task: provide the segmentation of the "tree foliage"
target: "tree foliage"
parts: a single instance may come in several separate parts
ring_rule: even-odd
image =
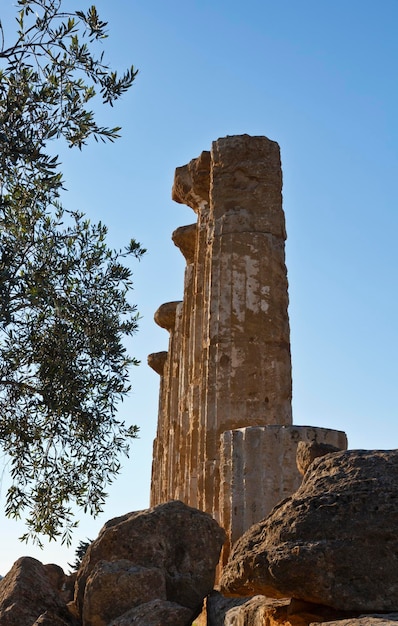
[[[117,405],[129,391],[129,366],[138,363],[126,353],[122,337],[133,334],[137,327],[137,308],[129,302],[128,292],[132,286],[132,272],[124,260],[130,255],[139,258],[145,251],[133,239],[124,251],[111,250],[106,243],[106,227],[100,223],[92,224],[78,211],[64,209],[60,203],[63,180],[58,157],[52,151],[55,140],[64,138],[69,146],[81,148],[91,138],[110,142],[118,137],[120,128],[99,127],[90,107],[97,97],[110,106],[132,85],[137,73],[132,66],[120,77],[105,63],[103,51],[96,49],[106,37],[107,24],[101,21],[95,8],[69,13],[62,11],[62,0],[17,0],[17,32],[11,44],[0,23],[0,442],[9,464],[12,482],[7,494],[6,513],[12,517],[26,516],[27,531],[23,538],[40,542],[40,534],[70,542],[71,531],[76,524],[72,514],[72,503],[95,515],[103,506],[106,487],[118,473],[120,453],[127,453],[130,438],[136,437],[138,429],[117,419]]]

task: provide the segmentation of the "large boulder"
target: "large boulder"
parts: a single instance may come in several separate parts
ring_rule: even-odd
[[[341,451],[343,449],[326,443],[315,441],[299,441],[297,446],[296,457],[296,461],[297,467],[301,475],[305,475],[307,470],[315,459],[330,453]]]
[[[55,614],[65,611],[65,603],[61,597],[60,592],[63,577],[61,568],[54,565],[46,566],[36,559],[28,557],[22,557],[16,561],[10,571],[0,582],[0,626],[32,626],[40,616],[50,610]]]
[[[75,588],[75,603],[87,626],[100,626],[99,607],[107,607],[102,619],[115,618],[140,604],[154,600],[153,590],[157,599],[177,604],[190,610],[193,617],[200,609],[204,598],[213,588],[217,563],[226,534],[211,516],[177,501],[172,501],[147,510],[130,513],[107,522],[96,539],[87,550],[78,573]],[[129,591],[139,577],[147,592],[139,599],[136,592],[130,594],[130,607],[126,607]],[[115,590],[123,574],[123,600],[118,608],[118,594]],[[159,580],[150,593],[148,580],[154,577]],[[106,584],[102,584],[101,580],[106,580]]]
[[[221,590],[225,593],[240,595],[262,594],[276,598],[292,597],[345,610],[386,612],[398,610],[398,451],[369,451],[360,450],[336,452],[316,459],[309,468],[298,491],[273,509],[269,517],[249,529],[235,545],[221,580]]]
[[[106,626],[112,619],[121,615],[134,607],[158,598],[166,599],[166,586],[163,571],[157,568],[149,568],[137,566],[125,559],[111,562],[101,560],[96,565],[87,579],[83,612],[83,623],[87,626]]]
[[[306,626],[320,622],[325,622],[333,620],[340,620],[353,615],[352,611],[338,611],[330,607],[305,602],[288,598],[284,599],[275,599],[260,595],[249,597],[226,597],[214,590],[207,598],[206,607],[207,618],[205,626],[265,626]],[[335,621],[336,626],[339,621]]]

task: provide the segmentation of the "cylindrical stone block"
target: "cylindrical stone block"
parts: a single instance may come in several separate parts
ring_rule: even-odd
[[[293,494],[301,484],[302,478],[296,463],[297,446],[300,441],[332,445],[340,449],[347,449],[347,439],[344,432],[331,429],[308,426],[288,426],[268,425],[226,431],[222,434],[220,444],[220,513],[219,522],[227,532],[228,542],[224,549],[223,560],[227,558],[230,546],[251,526],[267,516],[278,502]]]

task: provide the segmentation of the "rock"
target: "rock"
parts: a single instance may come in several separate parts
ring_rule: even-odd
[[[87,608],[92,601],[90,595],[95,586],[95,576],[94,571],[100,561],[114,561],[126,560],[136,567],[161,570],[166,585],[159,583],[156,589],[158,599],[174,602],[193,611],[199,611],[204,597],[213,589],[215,570],[225,536],[224,532],[208,514],[189,507],[178,501],[172,501],[147,510],[130,513],[107,522],[96,539],[87,550],[77,575],[75,590],[75,602],[80,614],[84,613],[86,619],[93,619],[88,617]],[[119,601],[115,597],[114,582],[110,582],[109,590],[103,592],[104,596],[109,592],[109,601]],[[124,603],[120,615],[126,611]],[[103,598],[102,603],[108,602]]]
[[[376,616],[368,615],[364,615],[357,618],[353,618],[342,620],[331,621],[325,622],[320,622],[312,623],[311,626],[396,626],[397,617],[395,613],[391,615],[387,613],[387,614]]]
[[[175,245],[180,249],[186,260],[188,264],[193,262],[194,260],[196,246],[196,242],[197,224],[196,223],[185,226],[182,226],[176,229],[172,234],[172,239]]]
[[[81,622],[74,620],[66,611],[66,613],[62,611],[62,616],[56,612],[52,611],[47,611],[37,619],[32,626],[80,626]]]
[[[262,594],[275,597],[292,597],[330,606],[337,609],[366,612],[384,612],[397,610],[398,601],[398,451],[372,451],[359,450],[339,452],[316,459],[305,476],[302,485],[295,494],[278,505],[266,519],[250,528],[235,545],[221,579],[221,592],[244,595]]]
[[[160,351],[162,352],[153,353],[149,354],[147,358],[148,365],[157,373],[162,376],[163,374],[165,364],[167,357],[167,351]]]
[[[272,626],[276,623],[284,622],[287,618],[287,610],[290,600],[278,600],[267,598],[261,595],[248,598],[226,598],[219,593],[213,592],[209,597],[207,601],[207,626],[221,626],[244,625],[249,624],[253,626],[266,624]]]
[[[343,449],[333,445],[321,442],[315,441],[310,442],[300,441],[297,446],[296,461],[299,472],[303,475],[305,474],[308,468],[315,459],[330,453],[341,451]]]
[[[133,609],[111,622],[108,626],[189,626],[191,625],[194,614],[191,610],[176,603],[158,599],[141,605]]]
[[[28,557],[22,557],[16,561],[10,571],[0,582],[0,626],[32,626],[39,617],[48,610],[54,610],[56,614],[58,610],[63,610],[65,606],[57,589],[59,585],[61,568],[54,566],[45,566],[38,560]]]
[[[265,626],[307,626],[312,622],[326,622],[326,620],[337,620],[353,613],[337,611],[332,608],[291,599],[274,599],[261,595],[242,598],[228,598],[215,591],[209,595],[207,602],[207,619],[206,626]]]
[[[166,584],[163,571],[157,568],[150,568],[140,567],[127,560],[121,560],[109,562],[101,560],[96,565],[87,580],[85,591],[85,596],[83,614],[83,623],[87,626],[106,626],[112,619],[121,615],[139,604],[145,603],[157,598],[166,599]]]
[[[180,305],[181,301],[173,301],[162,304],[157,310],[154,315],[154,319],[157,324],[161,327],[169,330],[173,329],[176,317],[176,308]]]

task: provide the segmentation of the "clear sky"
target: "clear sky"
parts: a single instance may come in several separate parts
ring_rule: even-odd
[[[102,19],[109,21],[109,37],[104,46],[110,62],[121,69],[133,62],[141,71],[132,89],[113,110],[99,110],[101,123],[123,126],[123,137],[113,145],[94,144],[80,153],[61,149],[66,186],[65,206],[83,210],[94,221],[103,220],[109,227],[109,243],[120,248],[135,236],[149,251],[142,261],[134,265],[135,287],[132,297],[142,316],[139,332],[131,343],[131,351],[143,364],[132,371],[133,392],[119,412],[129,422],[139,424],[142,436],[132,444],[131,456],[112,488],[104,513],[95,520],[83,516],[70,551],[53,543],[41,550],[18,543],[24,527],[0,516],[1,548],[0,573],[4,575],[19,556],[28,555],[64,566],[74,560],[74,549],[80,539],[94,539],[106,519],[148,506],[152,448],[156,428],[159,378],[146,364],[147,354],[167,349],[168,334],[153,323],[153,314],[161,303],[182,298],[184,260],[169,238],[174,228],[196,221],[192,210],[170,200],[174,169],[209,149],[213,140],[226,135],[240,134],[265,135],[280,144],[284,179],[284,203],[288,235],[286,248],[290,295],[290,317],[293,370],[293,423],[346,430],[350,448],[398,448],[398,276],[398,70],[398,0],[278,0],[169,0],[101,0],[95,3]],[[0,16],[6,28],[12,28],[13,0],[1,0]],[[68,0],[64,8],[87,8],[92,2]],[[7,467],[1,468],[4,476],[1,498],[4,503]]]

